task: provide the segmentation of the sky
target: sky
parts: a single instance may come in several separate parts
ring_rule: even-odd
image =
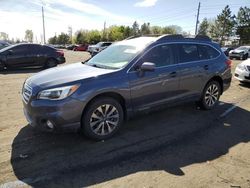
[[[41,40],[43,31],[42,26],[42,6],[44,7],[45,23],[45,33],[46,39],[62,32],[68,33],[68,26],[72,27],[74,33],[80,29],[95,29],[102,30],[104,26],[104,22],[106,22],[106,27],[113,25],[125,25],[131,26],[135,20],[140,24],[146,22],[150,22],[151,25],[165,26],[170,25],[177,25],[181,26],[183,30],[191,34],[194,34],[198,3],[201,2],[200,15],[199,19],[201,22],[204,17],[211,18],[215,18],[222,10],[227,5],[229,5],[233,14],[236,14],[241,6],[245,6],[250,7],[250,0],[125,0],[73,0],[0,0],[0,32],[4,32],[8,33],[10,39],[23,39],[25,34],[25,29],[31,29],[34,34],[34,42],[40,42]]]

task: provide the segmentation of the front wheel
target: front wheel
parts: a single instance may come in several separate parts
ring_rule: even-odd
[[[99,98],[92,102],[83,115],[82,122],[82,130],[83,132],[86,136],[96,140],[102,140],[107,139],[114,135],[119,129],[123,122],[124,116],[123,109],[120,103],[116,100],[112,98],[108,98],[104,97],[106,98]]]
[[[203,109],[208,110],[209,110],[215,107],[218,103],[221,93],[221,88],[220,84],[216,81],[210,81],[206,86],[204,90],[201,98],[199,102],[200,105]]]

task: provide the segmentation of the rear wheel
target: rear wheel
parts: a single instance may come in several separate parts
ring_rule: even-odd
[[[82,122],[82,128],[83,132],[86,136],[96,140],[102,140],[107,139],[114,135],[119,129],[123,122],[123,120],[124,116],[122,107],[120,103],[114,99],[112,98],[104,97],[106,98],[101,98],[97,99],[90,104],[86,111],[83,115]]]
[[[45,68],[50,68],[58,66],[57,65],[57,61],[54,59],[48,59],[46,63]]]
[[[203,109],[208,110],[209,110],[215,107],[218,103],[221,93],[221,88],[220,84],[216,81],[210,81],[206,86],[204,90],[201,98],[199,102],[200,105]]]
[[[246,60],[248,58],[248,54],[246,54],[243,56],[243,60]]]

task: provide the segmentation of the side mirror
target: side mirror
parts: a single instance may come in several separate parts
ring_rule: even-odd
[[[143,71],[154,71],[155,69],[155,63],[149,62],[144,62],[141,66],[140,70]]]

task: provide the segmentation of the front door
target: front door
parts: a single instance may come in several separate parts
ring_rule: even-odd
[[[161,45],[156,47],[155,47],[144,54],[134,66],[130,69],[129,73],[129,79],[130,83],[131,93],[132,102],[134,110],[144,110],[151,107],[175,98],[178,97],[179,80],[178,75],[178,66],[175,62],[174,49],[174,45]],[[146,71],[142,72],[139,67],[143,62],[148,62],[155,63],[156,68],[153,72]]]

